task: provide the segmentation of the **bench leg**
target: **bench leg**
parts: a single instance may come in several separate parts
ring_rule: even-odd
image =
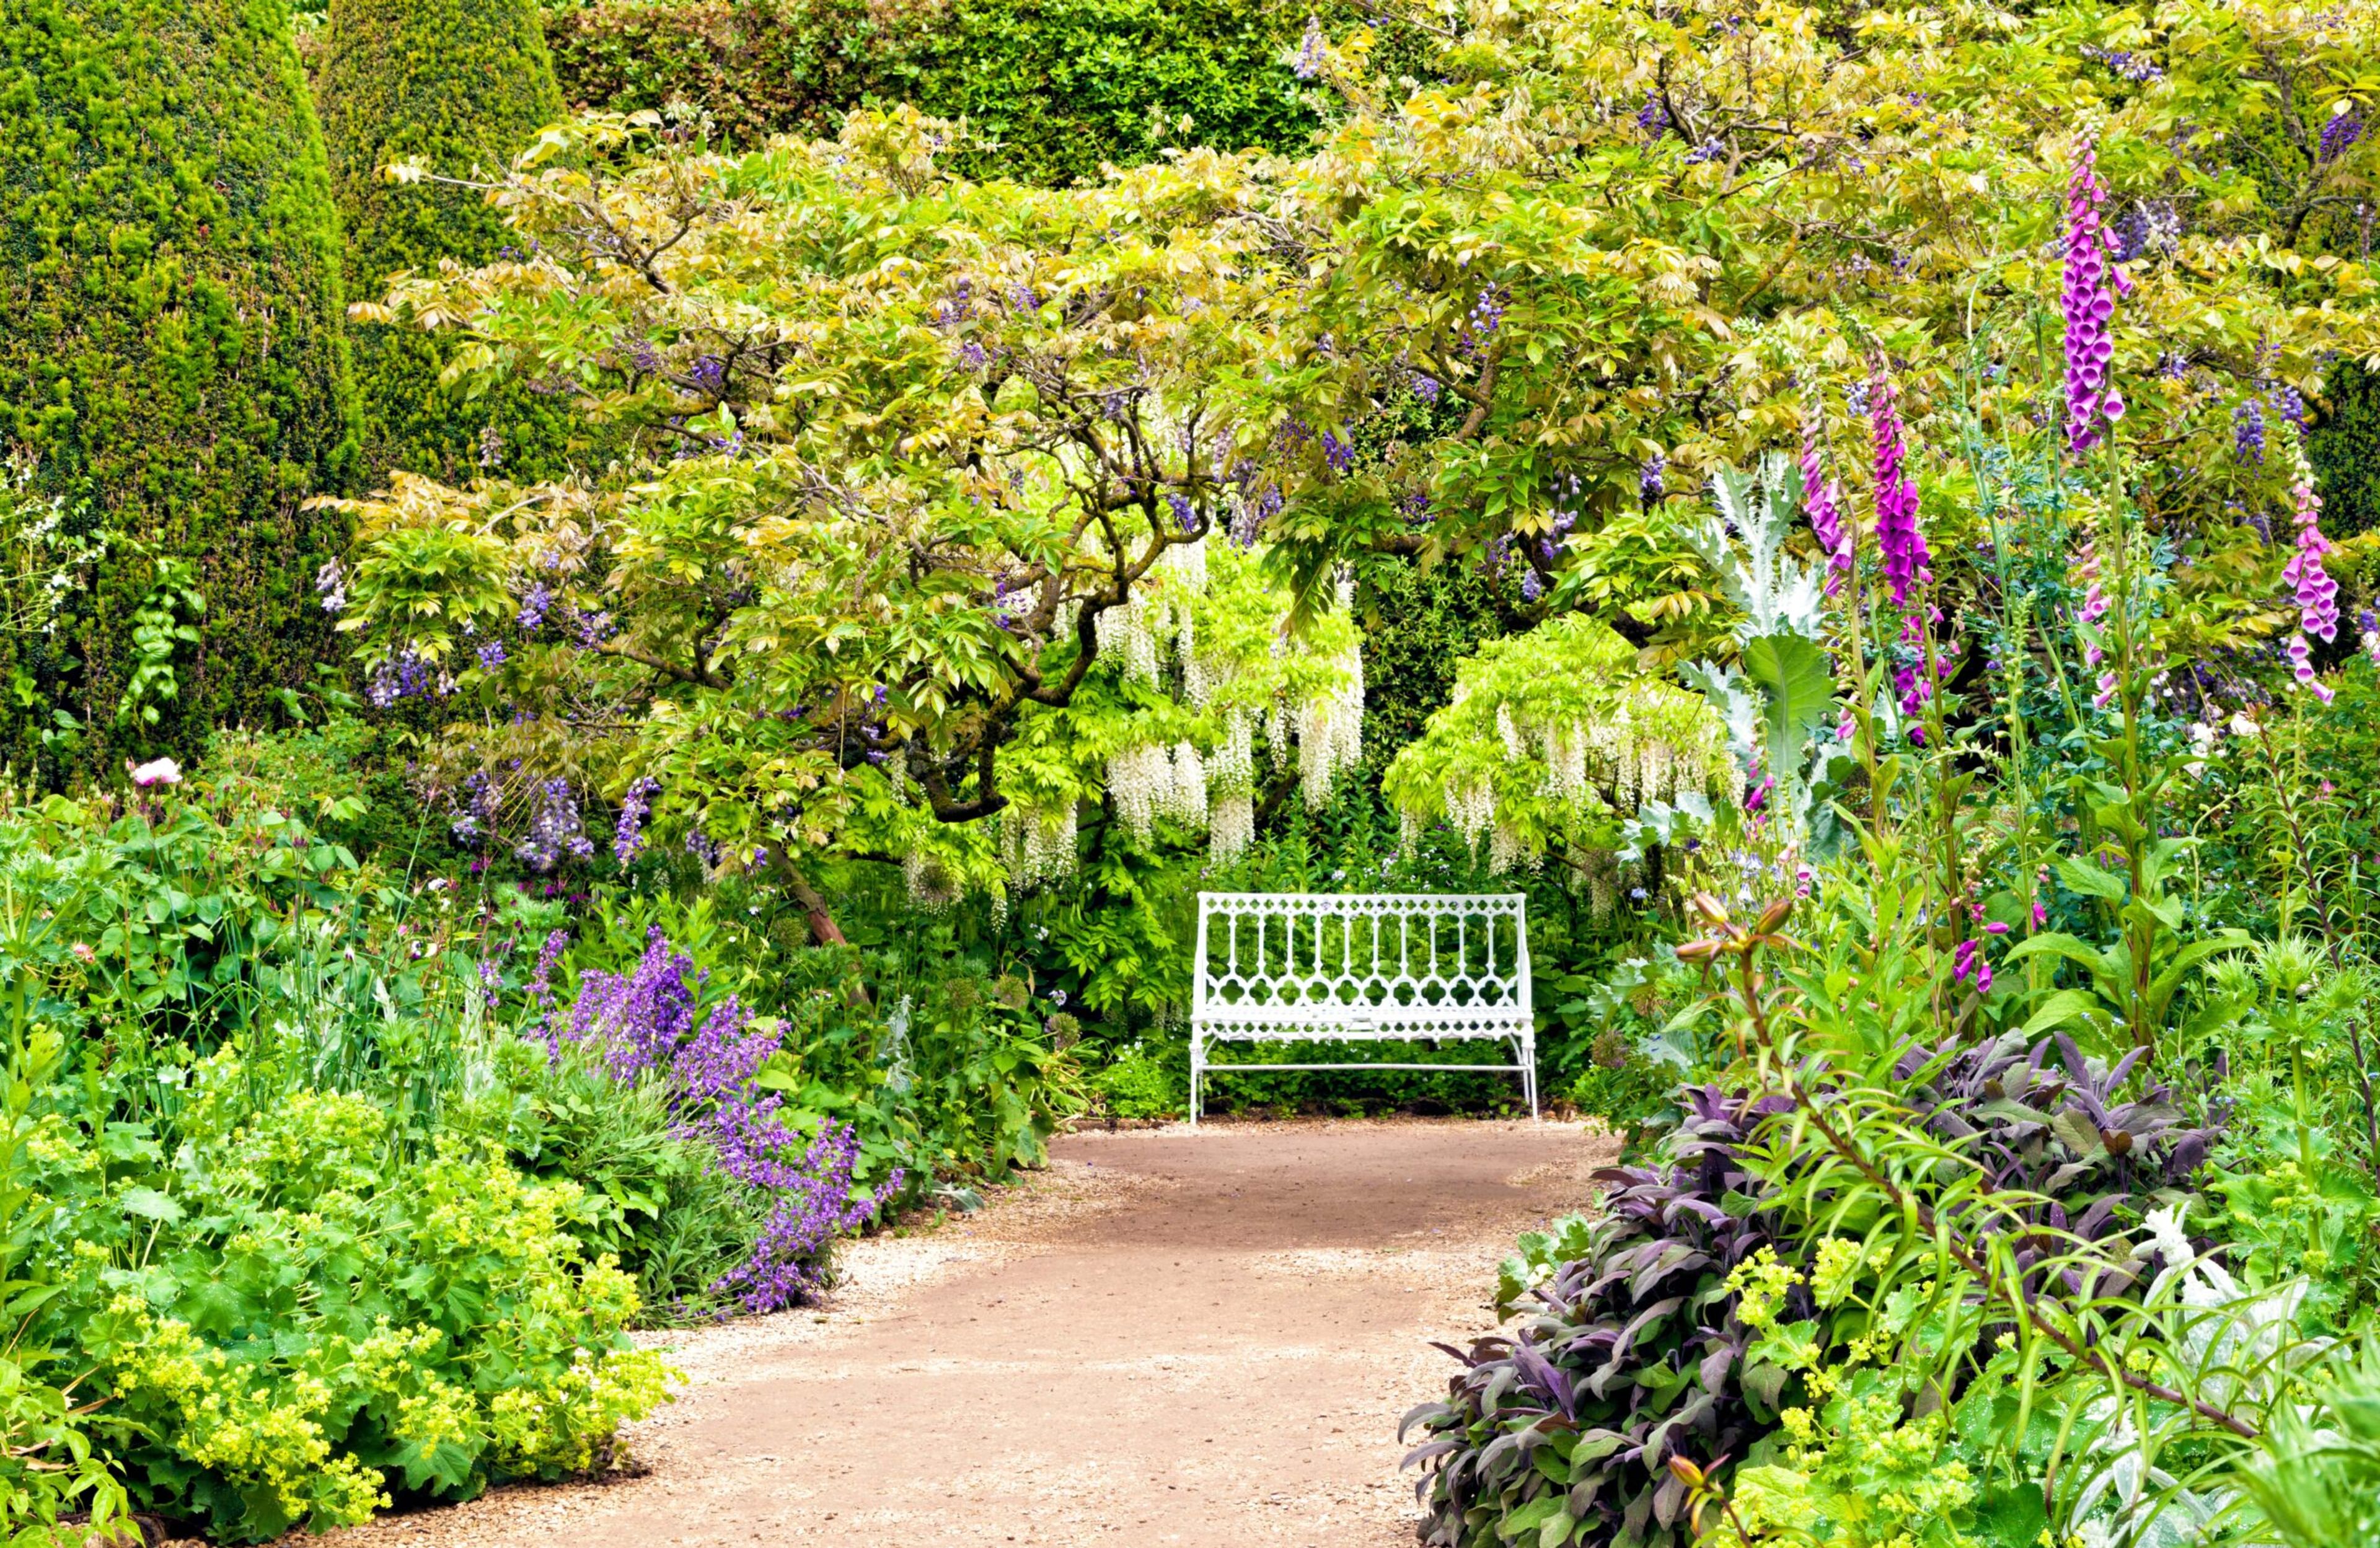
[[[1189,1117],[1190,1127],[1195,1131],[1197,1127],[1200,1114],[1201,1088],[1204,1062],[1203,1033],[1194,1025],[1191,1034],[1190,1046]]]
[[[1536,1065],[1534,1030],[1523,1033],[1520,1039],[1523,1081],[1533,1122],[1539,1119],[1537,1082]]]

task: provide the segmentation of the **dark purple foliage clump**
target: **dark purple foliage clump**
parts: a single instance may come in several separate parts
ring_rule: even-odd
[[[1444,1548],[1502,1543],[1498,1523],[1548,1494],[1564,1494],[1578,1542],[1681,1548],[1690,1538],[1683,1489],[1665,1466],[1673,1454],[1701,1461],[1737,1456],[1776,1425],[1782,1380],[1743,1380],[1740,1370],[1750,1334],[1734,1324],[1727,1276],[1757,1248],[1776,1241],[1776,1223],[1756,1208],[1758,1185],[1739,1159],[1750,1130],[1783,1098],[1746,1102],[1712,1086],[1685,1091],[1686,1116],[1671,1143],[1672,1166],[1608,1168],[1597,1176],[1609,1186],[1586,1253],[1560,1266],[1510,1331],[1477,1339],[1450,1383],[1449,1400],[1415,1409],[1404,1427],[1429,1436],[1406,1460],[1425,1463],[1423,1542]]]
[[[1595,1548],[1686,1548],[1685,1490],[1666,1466],[1674,1455],[1704,1466],[1743,1459],[1800,1397],[1799,1377],[1744,1359],[1752,1335],[1735,1322],[1728,1275],[1764,1246],[1790,1263],[1803,1259],[1803,1222],[1786,1217],[1744,1159],[1765,1118],[1791,1109],[1785,1096],[1742,1097],[1707,1085],[1681,1092],[1685,1119],[1669,1144],[1667,1167],[1614,1167],[1597,1174],[1609,1187],[1582,1252],[1522,1298],[1513,1325],[1474,1342],[1444,1400],[1409,1413],[1405,1429],[1426,1437],[1406,1460],[1424,1465],[1422,1541],[1438,1548],[1504,1548],[1503,1525],[1526,1509],[1531,1521],[1564,1513],[1575,1524],[1564,1541]],[[2168,1086],[2153,1085],[2127,1097],[2140,1056],[2095,1066],[2065,1037],[2031,1046],[2011,1034],[1968,1047],[1911,1046],[1894,1064],[1904,1120],[1977,1163],[1990,1190],[2039,1197],[1999,1216],[1999,1228],[2025,1231],[2019,1262],[2042,1264],[2036,1293],[2082,1291],[2070,1256],[2054,1269],[2043,1260],[2109,1236],[2189,1182],[2219,1136],[2219,1120],[2191,1123]],[[2117,1295],[2155,1264],[2116,1247],[2088,1292]],[[1798,1287],[1786,1298],[1781,1321],[1807,1321],[1817,1310]]]

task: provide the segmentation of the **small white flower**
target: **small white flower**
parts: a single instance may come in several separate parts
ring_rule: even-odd
[[[137,787],[146,789],[160,785],[178,785],[181,781],[181,773],[176,761],[170,757],[163,757],[135,767],[128,762],[128,768],[132,783]]]

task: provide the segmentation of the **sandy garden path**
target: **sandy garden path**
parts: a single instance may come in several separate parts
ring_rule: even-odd
[[[1396,1120],[1233,1124],[1062,1138],[1049,1171],[932,1232],[848,1244],[842,1285],[827,1306],[666,1337],[690,1381],[683,1397],[631,1437],[642,1474],[597,1485],[508,1489],[462,1507],[404,1516],[314,1542],[344,1548],[409,1544],[595,1548],[785,1543],[1304,1545],[1363,1548],[1412,1542],[1411,1484],[1398,1475],[1398,1417],[1441,1389],[1450,1363],[1427,1340],[1461,1341],[1486,1324],[1494,1268],[1516,1232],[1579,1205],[1614,1146],[1570,1124]]]

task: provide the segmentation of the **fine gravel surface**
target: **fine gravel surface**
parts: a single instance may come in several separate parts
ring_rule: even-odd
[[[596,1548],[764,1543],[1305,1545],[1368,1548],[1413,1542],[1414,1498],[1394,1430],[1404,1410],[1442,1392],[1451,1362],[1430,1340],[1462,1344],[1489,1324],[1494,1268],[1517,1232],[1588,1203],[1593,1169],[1612,1160],[1614,1143],[1574,1124],[1446,1120],[1232,1122],[1060,1138],[1049,1170],[935,1229],[846,1244],[840,1285],[825,1306],[661,1336],[687,1378],[680,1399],[629,1437],[635,1468],[601,1483],[504,1489],[464,1506],[410,1514],[310,1541],[332,1548],[407,1544]]]

